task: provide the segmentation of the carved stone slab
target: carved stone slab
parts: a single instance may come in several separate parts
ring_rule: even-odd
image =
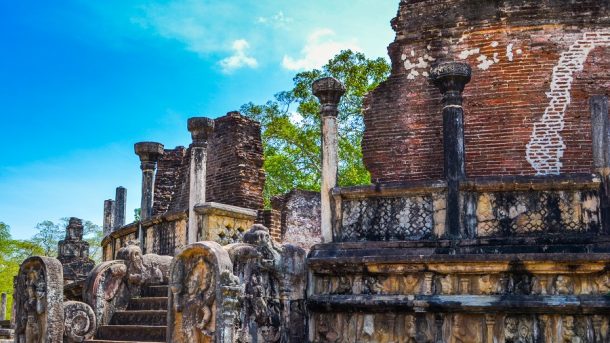
[[[238,281],[232,273],[233,266],[227,252],[218,244],[214,242],[197,242],[186,247],[175,257],[170,268],[170,285],[168,323],[168,341],[176,343],[202,343],[215,342],[230,343],[235,342],[235,320],[239,303],[239,290]]]
[[[127,271],[124,261],[118,260],[102,262],[94,268],[88,276],[85,282],[85,286],[83,292],[83,298],[87,304],[91,306],[97,319],[97,324],[102,325],[107,325],[116,310],[126,309],[130,296],[127,283],[125,279]]]
[[[16,278],[14,298],[15,308],[15,343],[59,343],[63,341],[64,329],[63,294],[63,269],[61,263],[55,258],[34,256],[27,259],[21,264],[19,272]]]
[[[239,277],[241,283],[245,285],[245,297],[239,316],[240,327],[239,336],[239,342],[306,342],[306,322],[305,299],[306,280],[305,265],[305,252],[302,248],[290,245],[279,246],[271,240],[268,229],[261,225],[255,225],[243,235],[245,243],[232,244],[224,247],[229,253],[233,262],[235,275]]]

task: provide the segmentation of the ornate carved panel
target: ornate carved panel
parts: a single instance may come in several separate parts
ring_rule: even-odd
[[[201,343],[214,342],[231,343],[236,341],[236,334],[235,330],[241,290],[237,279],[232,273],[233,266],[228,254],[216,242],[199,242],[190,245],[183,249],[176,257],[171,267],[169,310],[168,324],[169,328],[169,335],[168,340],[175,343]]]
[[[63,343],[64,327],[63,290],[63,269],[61,264],[57,259],[46,257],[33,256],[23,261],[15,281],[14,305],[15,309],[15,342],[24,343]]]
[[[597,194],[591,191],[522,191],[518,192],[499,192],[481,193],[476,196],[476,227],[477,235],[486,237],[493,236],[510,236],[560,232],[598,232],[601,224],[599,209],[599,200]]]
[[[342,219],[341,228],[337,238],[341,241],[384,240],[415,240],[431,238],[434,232],[435,221],[434,214],[435,213],[433,195],[422,195],[420,196],[398,197],[380,197],[353,199],[343,199],[342,204]]]

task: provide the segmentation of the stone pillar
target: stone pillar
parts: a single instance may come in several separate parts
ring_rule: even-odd
[[[158,159],[164,152],[164,147],[162,144],[154,142],[139,142],[134,145],[135,153],[139,156],[141,163],[142,176],[141,209],[141,220],[149,219],[152,215],[153,202],[154,198],[154,188],[155,172]]]
[[[341,98],[346,90],[342,83],[335,78],[327,77],[315,81],[312,86],[313,93],[319,100],[321,105],[322,139],[322,164],[321,205],[321,224],[322,240],[325,244],[331,242],[333,238],[333,222],[335,207],[334,200],[331,193],[333,188],[337,187],[338,161],[338,131],[337,124],[338,106]]]
[[[443,62],[430,70],[430,79],[443,95],[442,100],[444,155],[444,170],[448,185],[446,231],[453,237],[459,237],[461,233],[461,227],[459,197],[459,184],[465,177],[464,118],[464,113],[462,105],[463,100],[462,93],[471,76],[471,69],[468,64],[457,62]]]
[[[602,177],[602,188],[600,194],[600,200],[603,232],[610,233],[610,119],[608,116],[608,98],[605,96],[592,96],[590,100],[591,121],[592,131],[593,157],[595,171]]]
[[[207,156],[208,140],[214,130],[214,120],[206,117],[193,117],[188,120],[188,129],[192,137],[192,143],[190,146],[190,151],[191,157],[190,161],[189,192],[189,212],[188,235],[188,243],[191,244],[198,241],[198,226],[197,214],[195,211],[195,206],[205,203],[206,199],[206,172]]]
[[[0,298],[0,321],[6,320],[7,302],[7,294],[5,293],[1,293]]]
[[[109,235],[111,233],[114,226],[114,210],[115,204],[114,200],[110,199],[104,201],[103,227],[103,229],[104,237]]]
[[[117,187],[116,192],[114,206],[113,230],[116,230],[120,228],[125,225],[126,211],[126,204],[127,190],[123,187]]]

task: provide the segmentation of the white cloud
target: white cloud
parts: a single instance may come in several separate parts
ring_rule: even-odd
[[[162,4],[149,5],[144,8],[145,16],[140,18],[132,18],[132,22],[136,23],[145,28],[149,28],[153,29],[161,36],[168,39],[174,39],[184,44],[187,49],[198,54],[203,55],[218,51],[218,47],[222,45],[217,36],[211,21],[221,16],[222,8],[199,1],[195,0],[180,0],[161,5]]]
[[[287,16],[281,11],[270,17],[258,17],[256,22],[259,24],[267,25],[272,26],[276,28],[285,28],[287,27],[294,21],[293,18]]]
[[[240,39],[233,42],[232,48],[234,53],[230,56],[220,61],[223,72],[228,73],[233,71],[244,67],[255,68],[259,65],[256,59],[252,57],[247,55],[247,51],[249,47],[249,43],[245,39]]]
[[[342,50],[350,49],[356,51],[362,51],[355,40],[345,41],[339,41],[335,39],[336,33],[329,29],[319,29],[310,34],[304,47],[301,52],[301,58],[295,58],[285,55],[282,62],[282,66],[289,70],[298,70],[318,68],[324,65],[335,55]]]

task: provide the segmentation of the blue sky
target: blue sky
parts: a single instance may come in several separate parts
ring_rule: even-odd
[[[399,0],[249,0],[237,1],[179,0],[163,1],[20,0],[0,2],[0,103],[2,156],[0,160],[0,221],[10,224],[14,238],[27,238],[33,235],[36,223],[74,215],[101,224],[103,200],[114,197],[115,186],[128,187],[128,218],[140,202],[140,174],[138,157],[133,153],[133,143],[146,140],[159,141],[169,148],[190,143],[185,121],[192,116],[220,116],[250,101],[262,103],[279,91],[288,89],[295,72],[320,66],[341,49],[349,48],[363,52],[370,57],[386,56],[386,47],[394,37],[389,22],[396,12]]]

